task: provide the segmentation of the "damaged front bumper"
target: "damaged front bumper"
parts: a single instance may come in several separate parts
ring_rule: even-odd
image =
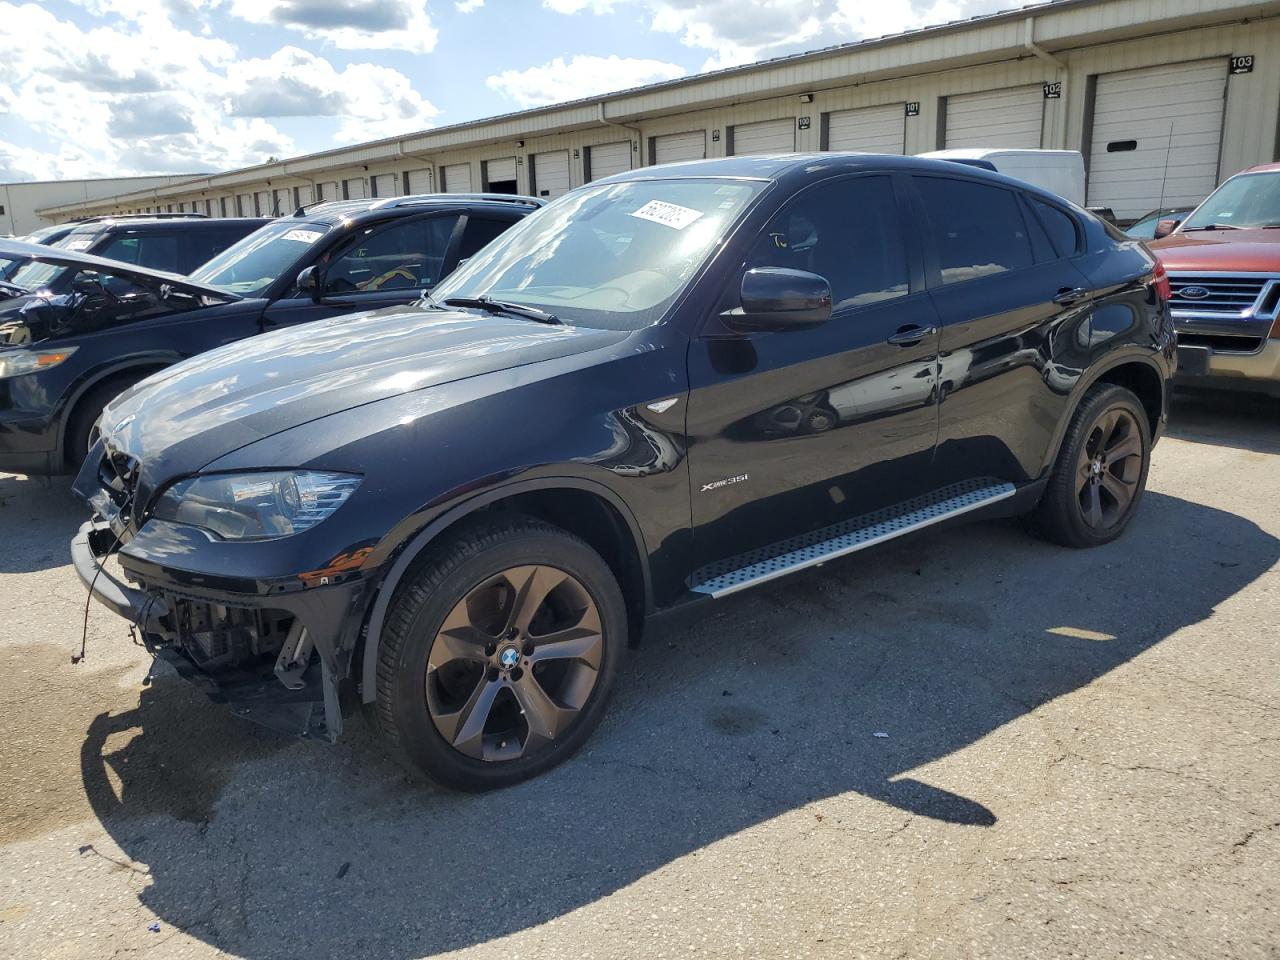
[[[71,544],[73,567],[95,600],[136,626],[148,650],[173,666],[182,677],[202,688],[213,701],[227,704],[238,716],[293,735],[335,741],[342,729],[338,681],[348,676],[366,585],[362,576],[314,587],[297,580],[262,585],[254,592],[188,582],[150,563],[143,573],[130,570],[127,583],[106,568],[106,561],[119,545],[118,534],[104,521],[90,521],[82,526]]]

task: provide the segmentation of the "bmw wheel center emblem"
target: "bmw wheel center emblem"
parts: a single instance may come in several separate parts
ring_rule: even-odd
[[[520,650],[512,645],[503,649],[499,656],[499,662],[504,669],[512,669],[518,664],[520,656]]]

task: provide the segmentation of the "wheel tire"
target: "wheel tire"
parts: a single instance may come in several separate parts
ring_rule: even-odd
[[[1061,545],[1078,548],[1099,546],[1117,538],[1130,523],[1144,490],[1150,464],[1151,442],[1146,410],[1130,390],[1111,384],[1096,384],[1087,391],[1073,416],[1035,516],[1038,529],[1048,539]],[[1122,452],[1132,447],[1135,451],[1108,464],[1108,451]],[[1125,502],[1110,491],[1126,489],[1130,498]]]
[[[108,403],[136,383],[140,377],[115,377],[93,387],[77,401],[65,433],[64,462],[69,472],[77,473],[83,463],[93,440],[97,421]]]
[[[627,640],[627,612],[619,585],[604,560],[581,539],[557,527],[529,517],[512,517],[475,522],[425,555],[405,576],[391,603],[378,650],[375,724],[389,744],[431,779],[447,787],[467,791],[483,791],[508,786],[537,775],[570,757],[588,738],[603,717]],[[553,606],[575,609],[561,595],[561,590],[595,605],[599,626],[598,664],[588,691],[567,726],[534,747],[533,727],[524,708],[532,684],[544,690],[537,676],[548,676],[543,666],[523,659],[524,669],[504,667],[497,681],[491,678],[505,649],[538,640],[531,629],[524,640],[490,629],[481,631],[486,638],[483,674],[473,687],[467,673],[475,664],[463,658],[428,668],[437,642],[445,652],[453,647],[438,638],[447,619],[466,605],[467,630],[474,628],[473,599],[496,592],[511,603],[496,610],[509,626],[517,618],[522,594],[507,576],[518,582],[521,568],[548,570],[568,577],[535,605],[539,616],[547,615]],[[454,713],[458,738],[450,743],[438,725],[441,678],[460,665],[464,671],[456,686],[471,691],[467,703]],[[468,728],[463,711],[492,688],[480,734],[467,739],[465,747],[455,746]],[[503,712],[525,730],[518,757],[507,757],[505,733],[490,733],[490,724],[502,722]],[[560,662],[580,693],[591,665],[572,657],[549,663],[552,670]],[[462,752],[467,746],[475,750],[478,736],[484,758]],[[532,576],[524,592],[537,592]],[[498,646],[489,652],[488,638]],[[523,655],[533,658],[526,644]]]

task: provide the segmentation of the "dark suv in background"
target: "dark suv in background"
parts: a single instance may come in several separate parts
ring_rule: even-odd
[[[76,470],[83,459],[98,416],[109,399],[146,376],[186,357],[271,329],[414,300],[488,242],[543,203],[532,198],[434,195],[391,199],[332,202],[266,224],[185,277],[62,249],[0,240],[0,259],[26,260],[17,275],[49,272],[57,291],[23,289],[23,295],[0,301],[0,471],[45,474]],[[135,239],[142,254],[150,236],[136,234],[129,229],[107,233],[112,250],[122,252]],[[276,372],[286,371],[293,360],[280,356]]]
[[[1106,544],[1127,528],[1142,494],[1176,352],[1165,277],[1145,247],[1058,197],[1001,175],[933,159],[829,154],[724,159],[640,169],[577,188],[499,238],[417,304],[323,322],[220,349],[159,374],[113,402],[75,487],[96,513],[71,545],[75,568],[94,596],[141,629],[147,647],[240,714],[301,734],[334,738],[341,731],[340,688],[364,701],[386,740],[441,783],[472,790],[503,786],[545,770],[578,748],[600,720],[623,653],[651,615],[723,596],[955,517],[1033,512],[1047,537],[1072,547]],[[116,553],[125,580],[100,564]]]

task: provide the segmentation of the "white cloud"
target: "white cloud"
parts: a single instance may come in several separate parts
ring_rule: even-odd
[[[464,14],[471,13],[484,6],[484,0],[459,0],[455,4],[457,11]]]
[[[614,55],[609,57],[587,56],[574,56],[567,62],[560,56],[547,63],[521,71],[510,70],[488,77],[486,83],[492,89],[523,107],[566,101],[654,82],[673,79],[684,74],[684,69],[676,64],[651,59],[623,58]]]
[[[227,71],[227,95],[224,106],[230,115],[256,117],[321,116],[341,119],[334,138],[340,142],[369,139],[423,129],[439,111],[415,90],[406,76],[392,69],[371,64],[353,64],[340,71],[325,59],[295,47],[285,47],[268,58],[242,61],[232,64]]]
[[[615,5],[615,0],[543,0],[543,6],[558,13],[565,14],[575,14],[586,10],[595,14],[602,14],[612,12]]]
[[[16,4],[0,0],[0,49],[6,50],[6,65],[0,91],[10,124],[35,134],[30,142],[0,143],[0,170],[23,179],[198,171],[241,167],[296,153],[295,141],[271,121],[284,117],[321,117],[336,143],[348,143],[423,129],[438,112],[403,74],[386,67],[361,62],[338,69],[323,57],[289,46],[266,58],[238,60],[236,48],[225,41],[180,29],[166,18],[131,20],[148,2],[189,11],[198,0],[81,0],[105,10],[113,26],[80,27],[32,3]],[[41,141],[56,145],[50,150],[37,149]]]
[[[425,53],[434,50],[439,36],[427,13],[427,0],[230,0],[230,13],[249,22],[290,29],[299,32],[308,39],[330,42],[340,49],[383,49]]]

